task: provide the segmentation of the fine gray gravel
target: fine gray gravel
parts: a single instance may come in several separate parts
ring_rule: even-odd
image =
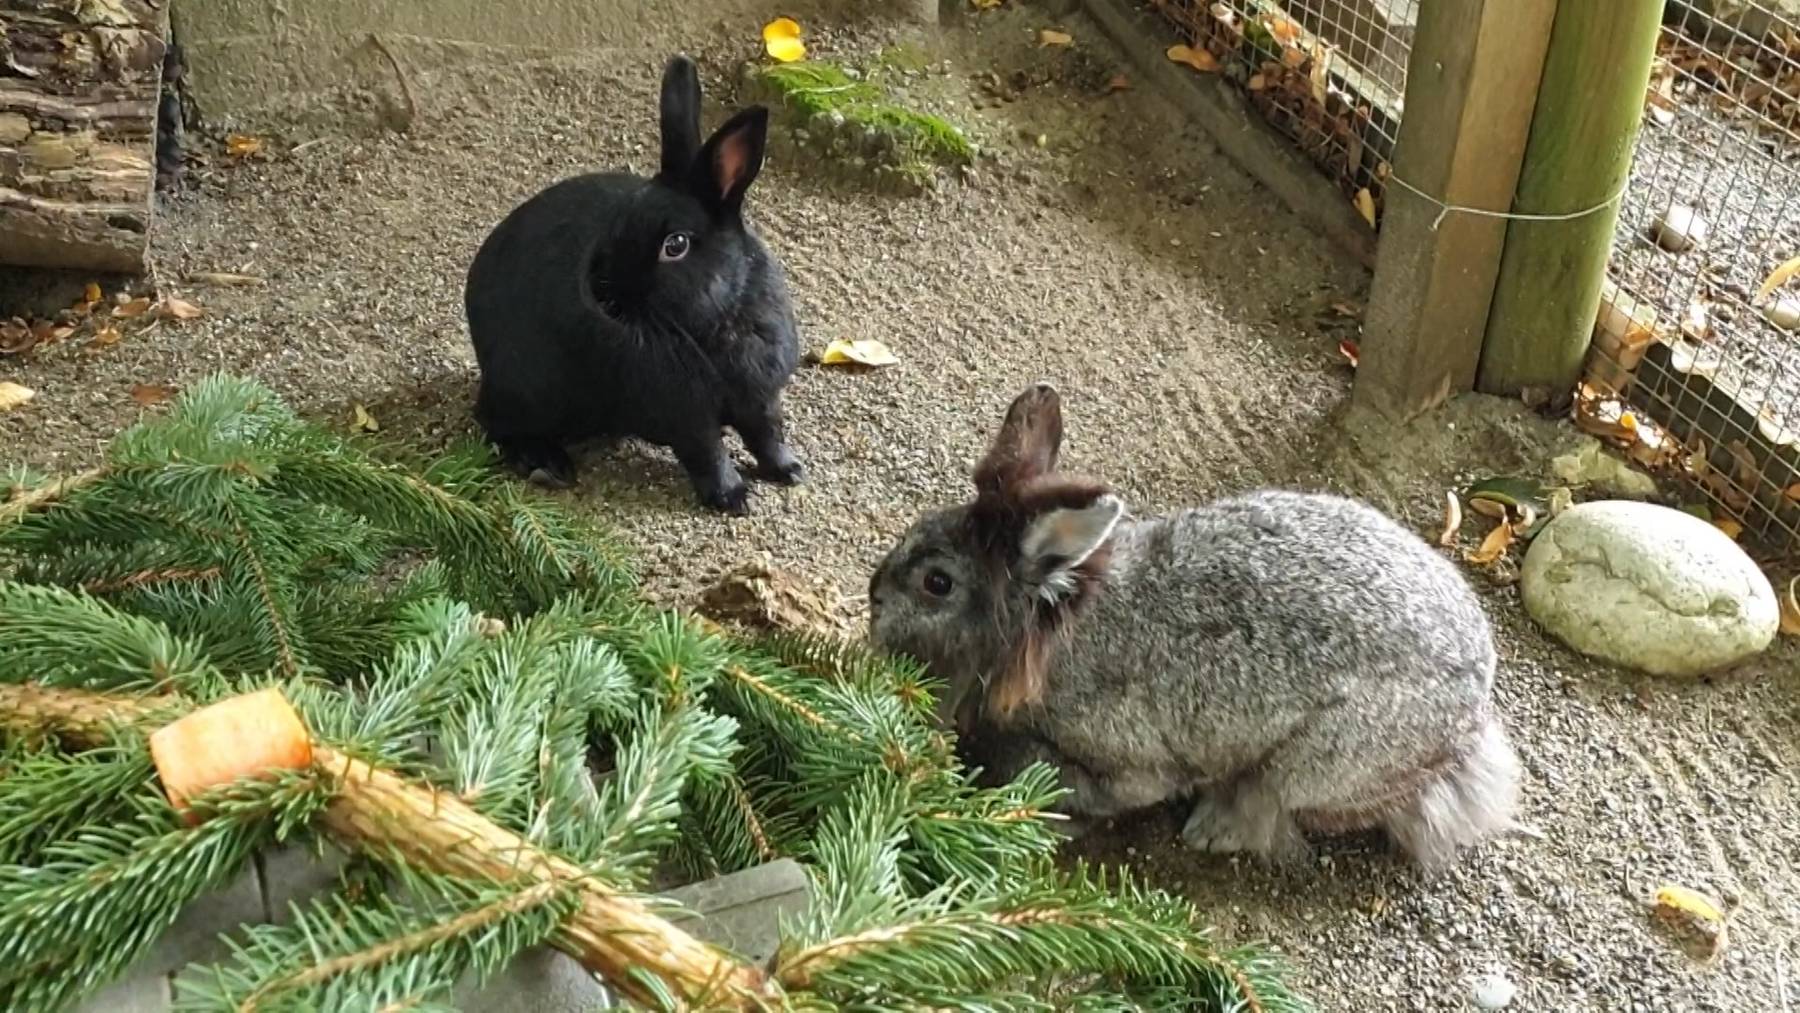
[[[896,41],[919,48],[932,68],[906,80],[908,96],[965,124],[990,153],[969,182],[910,199],[825,183],[781,148],[752,194],[750,214],[788,264],[807,340],[881,338],[901,365],[863,375],[804,366],[785,399],[810,482],[789,492],[758,485],[751,518],[732,521],[700,512],[668,454],[630,444],[593,451],[570,502],[618,528],[640,554],[649,588],[666,601],[687,601],[712,573],[759,553],[843,598],[852,615],[872,564],[918,510],[965,495],[968,469],[1010,397],[1028,381],[1049,377],[1066,393],[1068,465],[1110,478],[1142,513],[1268,482],[1356,491],[1425,531],[1435,528],[1444,489],[1477,476],[1534,469],[1574,435],[1515,406],[1469,397],[1402,433],[1358,443],[1342,435],[1349,372],[1335,348],[1355,327],[1331,307],[1362,300],[1367,277],[1288,214],[1152,93],[1094,87],[1127,67],[1091,23],[1024,8],[941,33],[887,24],[807,25],[814,52],[861,59]],[[1208,907],[1229,939],[1269,938],[1291,955],[1298,984],[1329,1011],[1465,1009],[1475,976],[1496,969],[1520,988],[1511,1009],[1782,1011],[1800,989],[1800,657],[1791,640],[1739,673],[1707,683],[1667,684],[1594,667],[1544,639],[1521,614],[1513,587],[1476,574],[1502,637],[1501,705],[1529,770],[1525,819],[1544,835],[1495,843],[1434,882],[1400,866],[1379,840],[1329,843],[1315,871],[1281,875],[1183,852],[1175,816],[1149,815],[1082,845],[1087,855],[1126,862]],[[306,410],[347,426],[352,402],[364,404],[391,436],[431,445],[468,432],[474,372],[459,306],[464,268],[485,231],[519,200],[553,180],[595,166],[654,163],[653,89],[662,57],[677,46],[697,54],[714,89],[753,51],[757,21],[718,25],[576,60],[494,62],[411,74],[421,114],[405,136],[372,132],[355,94],[238,124],[273,135],[270,160],[202,170],[199,185],[164,208],[155,242],[160,276],[207,311],[200,321],[140,330],[95,353],[68,342],[0,363],[0,376],[37,389],[35,402],[0,417],[4,460],[56,471],[83,466],[136,411],[132,383],[178,385],[220,367],[257,375]],[[1651,926],[1645,900],[1665,880],[1738,899],[1729,945],[1716,967],[1695,964]],[[974,108],[975,74],[995,70],[1034,81],[1017,100]],[[187,271],[234,271],[268,278],[258,289],[183,286]],[[1071,53],[1034,46],[1035,29],[1055,24],[1076,37]]]

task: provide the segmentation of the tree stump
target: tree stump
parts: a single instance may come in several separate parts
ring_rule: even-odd
[[[144,269],[153,198],[158,107],[168,25],[167,0],[0,0],[0,264],[136,273]]]

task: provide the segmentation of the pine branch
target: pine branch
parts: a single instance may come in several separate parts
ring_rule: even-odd
[[[192,828],[180,826],[167,802],[144,806],[135,820],[115,826],[87,825],[78,835],[46,847],[37,866],[0,868],[0,1008],[22,1010],[55,1009],[112,978],[155,941],[188,902],[230,880],[262,844],[283,838],[296,825],[305,822],[322,799],[311,779],[289,777],[272,783],[244,782],[226,787],[195,802],[205,821]]]
[[[339,893],[294,910],[291,925],[252,927],[230,963],[192,971],[178,980],[175,1010],[242,1013],[273,1009],[316,1010],[366,1010],[411,1009],[420,1001],[447,1000],[453,984],[469,971],[481,983],[527,948],[548,940],[572,909],[571,897],[562,885],[549,881],[518,889],[417,874],[400,865],[391,869],[404,877],[404,899],[389,895],[349,897]]]
[[[36,862],[39,851],[49,843],[70,835],[87,823],[104,825],[120,821],[148,798],[156,796],[148,750],[143,740],[125,734],[119,741],[75,757],[34,751],[0,763],[0,865]]]
[[[30,679],[45,685],[105,687],[115,689],[146,687],[181,691],[218,687],[220,678],[195,645],[174,636],[157,623],[124,613],[100,600],[56,588],[0,581],[0,682]]]

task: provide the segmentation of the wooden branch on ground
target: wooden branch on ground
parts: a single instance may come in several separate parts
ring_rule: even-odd
[[[635,976],[652,975],[685,1001],[714,1009],[758,1009],[779,1006],[780,989],[762,970],[742,963],[673,926],[638,899],[603,886],[576,864],[546,851],[489,820],[455,797],[414,783],[314,740],[308,743],[311,769],[328,783],[335,795],[322,818],[324,828],[348,848],[401,856],[414,865],[448,875],[484,881],[519,882],[568,890],[579,904],[551,942],[629,997],[655,1006],[656,998]],[[50,734],[76,747],[108,742],[117,726],[155,724],[181,705],[177,697],[137,697],[15,684],[0,684],[0,728],[30,734]],[[264,730],[287,723],[269,708],[291,710],[277,691],[267,690],[226,700],[163,727],[156,735],[164,735],[199,716],[212,737],[231,726]],[[289,753],[278,744],[262,743],[255,754]],[[182,797],[197,785],[164,786]],[[170,742],[169,751],[191,748],[188,743]],[[221,771],[210,768],[202,777],[217,778]]]
[[[168,27],[167,0],[11,0],[0,20],[0,263],[31,267],[51,267],[138,273],[144,269],[152,211],[157,113]]]

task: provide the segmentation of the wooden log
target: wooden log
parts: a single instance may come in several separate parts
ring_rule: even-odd
[[[1422,5],[1408,75],[1405,110],[1397,143],[1352,399],[1391,420],[1404,421],[1473,386],[1507,231],[1505,219],[1444,211],[1438,201],[1473,208],[1505,210],[1510,205],[1531,123],[1536,81],[1543,68],[1557,0],[1470,0]]]
[[[1512,397],[1529,388],[1543,388],[1564,401],[1579,379],[1594,326],[1619,213],[1619,201],[1610,201],[1628,179],[1661,21],[1662,0],[1610,0],[1606,3],[1564,2],[1558,8],[1513,208],[1517,214],[1566,215],[1598,209],[1573,219],[1510,221],[1477,376],[1477,390]]]
[[[0,264],[136,273],[144,269],[152,211],[157,116],[168,23],[167,0],[7,0],[0,16]]]

